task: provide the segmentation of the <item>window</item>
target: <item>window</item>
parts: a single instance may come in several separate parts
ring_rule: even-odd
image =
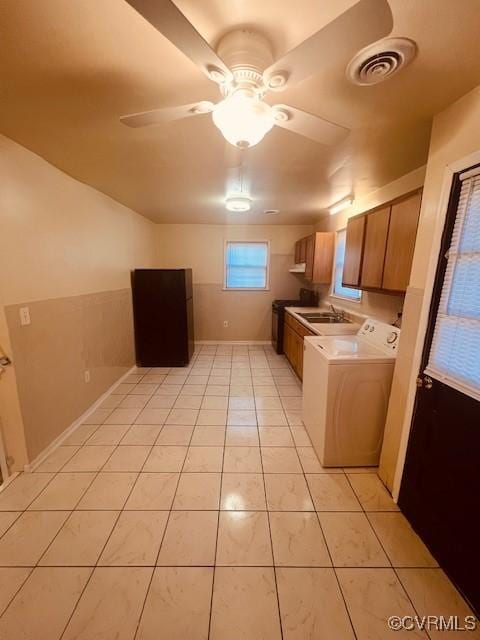
[[[360,301],[363,293],[359,290],[342,286],[343,267],[345,255],[346,229],[344,229],[337,232],[334,271],[334,279],[332,295],[355,301]]]
[[[462,185],[450,247],[447,256],[447,264],[426,373],[448,385],[476,399],[480,399],[480,174],[478,169],[461,176]]]
[[[225,276],[224,281],[226,289],[257,289],[264,290],[268,288],[268,276],[269,246],[269,242],[247,242],[227,241],[225,244]]]

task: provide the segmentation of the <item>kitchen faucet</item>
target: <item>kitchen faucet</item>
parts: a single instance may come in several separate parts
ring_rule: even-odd
[[[342,310],[337,310],[331,302],[329,305],[334,316],[336,320],[341,320],[341,321],[345,320],[345,312],[342,308]]]

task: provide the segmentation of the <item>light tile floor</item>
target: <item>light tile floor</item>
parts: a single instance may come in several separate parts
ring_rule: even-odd
[[[427,638],[425,631],[389,632],[386,620],[391,615],[467,615],[470,611],[396,507],[373,469],[323,469],[301,423],[301,388],[283,356],[277,356],[269,346],[200,346],[187,369],[137,369],[75,432],[32,473],[19,475],[0,495],[0,639],[5,640],[171,640],[380,639],[391,637]],[[449,637],[453,634],[430,632],[430,638]],[[480,631],[459,636],[480,638]]]

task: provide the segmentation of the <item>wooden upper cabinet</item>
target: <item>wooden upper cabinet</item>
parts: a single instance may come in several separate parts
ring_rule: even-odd
[[[358,286],[360,283],[360,279],[365,227],[366,216],[357,216],[348,220],[346,232],[346,245],[342,281],[343,286]]]
[[[306,262],[306,258],[307,246],[308,239],[307,237],[300,239],[300,250],[299,261],[300,263],[304,263]]]
[[[306,246],[305,263],[306,261],[305,277],[310,283],[313,279],[313,272],[315,252],[315,234],[307,237],[306,240]]]
[[[421,201],[421,193],[417,192],[411,196],[392,205],[391,209],[388,239],[386,251],[382,285],[384,289],[401,292],[405,291],[408,285],[413,258]]]
[[[332,277],[333,260],[334,248],[334,234],[331,232],[317,232],[307,237],[306,250],[306,265],[305,278],[314,284],[330,284]]]
[[[360,283],[362,287],[371,288],[382,288],[382,281],[389,228],[390,212],[390,206],[376,210],[364,217],[366,220],[366,227],[363,258]]]
[[[382,207],[349,219],[347,223],[346,244],[342,285],[361,289],[399,293],[405,292],[409,282],[415,244],[422,192],[419,190],[388,203]]]
[[[294,260],[296,264],[302,263],[306,263],[306,252],[307,248],[308,236],[297,241],[295,244]]]
[[[295,264],[301,263],[300,262],[300,252],[301,240],[299,240],[295,243],[294,256],[294,260]]]

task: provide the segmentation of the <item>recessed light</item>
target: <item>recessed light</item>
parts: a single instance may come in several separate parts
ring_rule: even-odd
[[[251,208],[252,202],[251,198],[245,195],[238,195],[234,196],[228,196],[225,201],[226,209],[232,212],[248,212]]]
[[[264,214],[267,215],[277,215],[281,212],[280,211],[279,209],[266,209],[265,211],[264,209]]]
[[[352,205],[354,201],[352,197],[350,196],[341,200],[329,207],[329,209],[330,215],[334,215],[348,208]]]

